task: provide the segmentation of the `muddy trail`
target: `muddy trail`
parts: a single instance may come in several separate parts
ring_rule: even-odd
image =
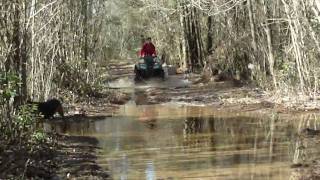
[[[319,114],[315,112],[297,112],[289,111],[281,105],[271,102],[266,92],[251,86],[238,84],[233,81],[199,83],[199,75],[192,75],[187,78],[182,75],[172,75],[164,81],[160,79],[151,79],[137,83],[133,81],[134,76],[132,63],[128,62],[120,63],[114,61],[108,69],[109,77],[105,84],[106,88],[112,89],[121,95],[113,97],[110,102],[86,110],[89,114],[82,120],[47,124],[48,128],[73,137],[84,138],[93,138],[97,141],[88,149],[95,158],[80,158],[80,162],[84,159],[86,165],[91,163],[91,178],[104,179],[108,178],[119,179],[242,179],[298,179],[319,177],[315,168],[319,164],[316,159],[320,154],[319,143],[317,131],[311,131],[319,128]],[[94,175],[93,170],[97,174],[105,171],[109,176]],[[97,114],[103,118],[92,118]],[[79,148],[84,154],[89,154]],[[75,173],[79,177],[79,173]]]
[[[171,75],[164,81],[155,78],[142,81],[138,83],[134,82],[133,66],[130,62],[119,64],[115,63],[111,65],[109,69],[110,77],[106,83],[106,87],[128,93],[130,99],[138,105],[169,103],[173,103],[182,105],[215,106],[218,108],[220,106],[226,108],[230,106],[230,108],[235,108],[234,105],[238,105],[240,109],[245,108],[250,105],[252,105],[256,108],[264,109],[277,106],[268,100],[265,92],[253,87],[243,85],[233,81],[212,82],[202,83],[200,75],[195,74],[191,74],[186,77],[185,75]]]

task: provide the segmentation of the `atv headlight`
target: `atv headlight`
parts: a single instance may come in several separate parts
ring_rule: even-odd
[[[140,63],[144,63],[144,59],[139,59],[138,63],[139,62]]]
[[[154,60],[154,62],[160,63],[160,59],[157,57],[155,57]]]

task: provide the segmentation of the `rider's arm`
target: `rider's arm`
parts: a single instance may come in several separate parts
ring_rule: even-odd
[[[152,44],[153,52],[153,56],[155,56],[156,58],[157,54],[156,49],[154,45],[155,44]]]
[[[142,57],[144,56],[144,52],[142,48],[139,52],[139,56]]]
[[[144,57],[145,55],[146,44],[145,43],[140,51],[140,57]]]

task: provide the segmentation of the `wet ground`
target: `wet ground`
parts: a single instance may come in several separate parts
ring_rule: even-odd
[[[71,135],[84,136],[91,136],[98,139],[99,152],[96,161],[100,166],[108,170],[114,179],[239,179],[298,179],[302,176],[297,169],[291,168],[292,164],[306,164],[316,157],[320,155],[320,149],[313,143],[304,144],[299,135],[305,127],[317,128],[319,126],[318,119],[318,114],[302,114],[293,116],[286,114],[280,114],[269,105],[240,105],[223,108],[224,106],[217,107],[215,103],[210,104],[192,100],[186,101],[180,98],[192,91],[191,84],[180,76],[174,76],[163,84],[158,80],[151,80],[135,85],[128,76],[109,83],[109,86],[131,94],[131,100],[117,110],[112,117],[108,117],[95,121],[83,121],[65,125],[57,125],[56,129]],[[168,98],[161,103],[152,101],[152,97],[158,94]],[[175,96],[168,95],[167,92],[181,92]]]
[[[196,84],[180,75],[171,76],[165,82],[155,79],[141,82],[137,84],[133,82],[133,78],[130,72],[130,65],[124,65],[120,73],[107,82],[106,86],[120,92],[125,92],[129,97],[124,105],[118,106],[117,110],[112,113],[112,117],[108,117],[98,120],[87,118],[87,120],[69,123],[55,124],[55,130],[71,135],[82,136],[89,136],[98,139],[99,152],[96,161],[101,167],[108,171],[114,179],[252,179],[303,179],[303,173],[304,169],[291,167],[308,166],[314,159],[320,155],[320,150],[317,139],[304,141],[302,136],[305,128],[319,129],[319,113],[283,113],[279,107],[273,103],[266,101],[262,91],[248,87],[236,86],[231,82],[224,82],[208,84]]]
[[[216,111],[209,107],[191,106],[166,104],[160,105],[136,105],[132,102],[120,108],[117,116],[105,118],[104,120],[75,123],[69,126],[64,132],[73,135],[90,136],[98,138],[100,150],[97,160],[98,164],[108,170],[114,179],[180,179],[184,178],[197,179],[284,179],[297,176],[297,171],[290,166],[295,163],[306,163],[315,157],[320,155],[320,149],[310,143],[307,150],[302,145],[298,136],[303,127],[318,126],[318,115],[303,115],[289,118],[275,114],[267,114],[256,112],[233,112]]]

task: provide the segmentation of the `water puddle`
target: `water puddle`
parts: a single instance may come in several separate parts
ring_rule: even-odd
[[[272,180],[285,179],[295,179],[297,170],[290,168],[292,164],[310,160],[320,155],[320,148],[314,143],[305,144],[300,141],[298,134],[303,128],[308,127],[319,129],[319,115],[310,114],[300,115],[279,115],[275,113],[243,112],[221,109],[216,109],[212,106],[201,105],[197,106],[190,106],[190,104],[179,104],[175,102],[153,105],[148,104],[145,92],[146,88],[155,87],[173,88],[187,86],[189,82],[178,76],[172,76],[168,81],[150,80],[146,83],[135,84],[131,78],[122,78],[109,83],[109,87],[124,89],[133,92],[131,101],[119,109],[116,116],[97,121],[83,121],[57,125],[56,129],[61,132],[74,135],[92,136],[98,138],[101,149],[97,160],[98,164],[109,170],[114,179],[145,179],[149,180],[158,179],[229,179],[236,180],[251,179],[255,180],[264,179]],[[308,146],[308,150],[303,149]]]
[[[120,78],[116,80],[108,82],[107,85],[108,88],[119,89],[125,89],[134,88],[138,89],[157,88],[175,88],[186,87],[190,85],[191,85],[191,83],[188,79],[184,79],[183,76],[179,75],[171,75],[173,76],[169,76],[166,80],[159,79],[157,78],[153,78],[136,83],[134,82],[134,78],[132,77],[128,77]]]
[[[212,107],[190,106],[170,104],[158,105],[137,105],[133,101],[119,109],[118,116],[107,118],[101,121],[78,123],[72,124],[63,130],[70,134],[92,136],[96,137],[100,143],[101,151],[97,161],[101,166],[109,169],[114,179],[201,179],[277,179],[289,179],[294,177],[296,171],[289,166],[295,161],[300,161],[301,157],[310,159],[320,154],[318,148],[313,146],[309,152],[302,152],[298,144],[297,132],[305,126],[319,127],[318,116],[308,116],[280,117],[275,114],[242,113],[217,111]]]

